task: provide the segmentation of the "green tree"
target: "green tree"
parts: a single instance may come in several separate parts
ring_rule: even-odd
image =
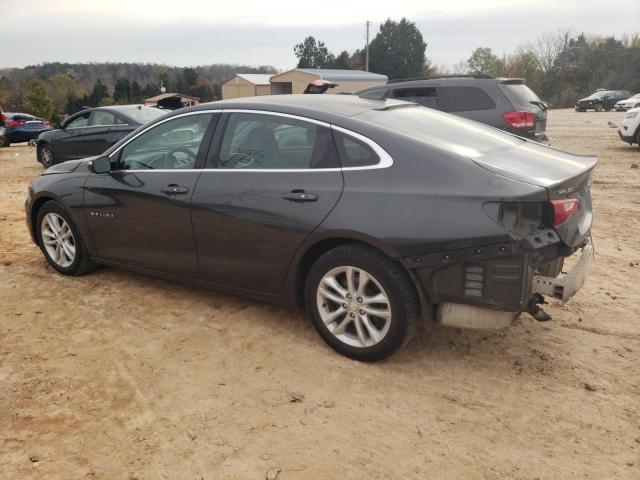
[[[133,103],[141,103],[143,99],[143,94],[142,89],[139,83],[135,80],[131,82],[130,95],[130,101]]]
[[[335,59],[334,55],[329,52],[324,42],[320,41],[316,42],[316,39],[312,36],[307,36],[303,42],[299,43],[294,46],[294,53],[298,59],[297,68],[326,68],[331,66]]]
[[[88,105],[95,107],[103,105],[109,97],[107,86],[102,83],[100,79],[98,79],[95,84],[92,92],[88,98]]]
[[[128,79],[124,78],[118,78],[116,82],[114,87],[113,100],[119,104],[130,103],[131,91],[131,85]]]
[[[349,51],[344,50],[336,57],[333,63],[332,67],[338,69],[351,69],[350,64],[350,58],[351,58],[348,52]]]
[[[27,111],[32,114],[39,117],[50,120],[53,115],[53,106],[50,98],[44,86],[40,81],[33,80],[28,84],[25,106]]]
[[[403,18],[398,22],[389,19],[380,26],[380,30],[369,46],[370,58],[370,70],[378,73],[385,74],[392,79],[421,76],[427,63],[425,52],[427,46],[416,24]]]
[[[504,75],[505,66],[504,61],[494,54],[493,53],[491,48],[486,48],[480,47],[475,50],[467,61],[469,72],[475,74],[484,74],[497,76]]]

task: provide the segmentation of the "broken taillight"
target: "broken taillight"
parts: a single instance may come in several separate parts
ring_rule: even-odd
[[[577,210],[579,205],[579,199],[562,199],[560,200],[552,200],[550,201],[553,211],[553,227],[557,226],[569,219]]]

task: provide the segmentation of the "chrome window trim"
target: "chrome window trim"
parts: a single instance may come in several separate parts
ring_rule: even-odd
[[[393,164],[393,158],[377,143],[365,136],[347,129],[329,123],[306,117],[290,114],[265,110],[239,109],[213,109],[188,112],[164,119],[142,130],[110,154],[109,158],[113,157],[122,149],[141,135],[155,127],[171,120],[192,115],[211,113],[243,113],[267,115],[285,117],[316,124],[339,132],[352,137],[366,144],[373,149],[379,159],[378,163],[372,165],[353,167],[290,169],[224,169],[212,168],[190,169],[148,169],[116,170],[120,172],[140,173],[145,172],[227,172],[301,173],[324,172],[334,172],[383,169],[390,168]]]

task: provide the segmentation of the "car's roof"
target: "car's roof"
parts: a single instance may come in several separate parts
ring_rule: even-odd
[[[314,113],[313,117],[338,115],[350,117],[368,110],[389,108],[398,105],[404,105],[408,103],[392,99],[384,100],[378,100],[364,99],[354,95],[330,94],[296,94],[292,95],[271,95],[231,99],[202,104],[186,109],[190,110],[227,109],[247,109],[270,110],[285,113],[307,115]]]
[[[31,114],[20,112],[4,112],[4,115],[7,117],[18,116],[25,116],[30,117],[37,118],[36,116]]]

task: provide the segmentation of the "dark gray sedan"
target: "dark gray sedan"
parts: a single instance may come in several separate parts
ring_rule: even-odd
[[[388,356],[410,340],[418,326],[444,325],[477,328],[507,327],[515,315],[526,310],[541,320],[547,319],[538,306],[546,295],[566,302],[582,285],[592,256],[590,178],[598,159],[569,154],[472,122],[406,102],[370,100],[352,96],[287,95],[241,99],[205,104],[173,112],[124,138],[100,156],[49,167],[31,186],[26,204],[28,229],[53,268],[65,275],[82,275],[98,265],[119,267],[231,292],[283,305],[306,307],[317,331],[332,348],[357,360],[374,361]],[[563,259],[574,254],[579,258],[569,273],[561,274]]]
[[[130,133],[139,127],[166,114],[166,111],[142,105],[120,105],[115,106],[86,109],[71,116],[61,123],[60,128],[41,133],[37,139],[37,159],[43,166],[48,167],[64,161],[98,155]]]

